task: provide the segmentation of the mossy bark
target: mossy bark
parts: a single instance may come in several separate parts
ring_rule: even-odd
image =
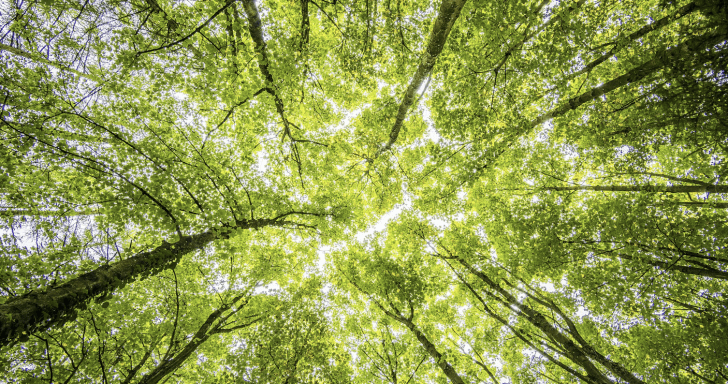
[[[422,85],[431,72],[438,56],[442,52],[448,36],[464,5],[467,0],[444,0],[441,5],[431,33],[427,47],[421,58],[421,62],[417,70],[412,78],[399,107],[395,122],[390,132],[390,139],[380,150],[377,154],[377,156],[390,149],[397,139],[403,123],[408,111],[414,102],[416,93]]]
[[[576,186],[554,187],[545,187],[544,190],[555,191],[593,191],[616,192],[651,192],[674,193],[728,193],[728,186],[720,185],[690,186],[681,185],[673,186],[660,186],[644,185],[640,186],[618,185],[609,185],[605,186]]]
[[[260,219],[262,220],[239,221],[235,225],[184,237],[174,244],[165,242],[152,250],[140,253],[111,265],[104,265],[92,271],[85,273],[62,284],[51,287],[42,292],[31,292],[11,299],[0,306],[0,347],[19,341],[23,341],[32,332],[46,329],[51,326],[61,324],[74,318],[77,310],[83,308],[89,300],[113,291],[132,281],[139,280],[174,267],[184,255],[202,248],[214,240],[228,237],[230,231],[238,229],[248,229],[279,225],[287,222],[275,219]]]
[[[151,275],[159,271],[173,267],[186,254],[202,248],[217,237],[210,231],[186,237],[173,244],[165,243],[149,251],[141,253],[111,265],[105,265],[70,280],[57,286],[51,287],[43,292],[33,292],[14,298],[0,306],[0,345],[5,345],[38,329],[43,329],[55,324],[62,323],[74,317],[75,311],[92,298],[109,292],[133,280]]]

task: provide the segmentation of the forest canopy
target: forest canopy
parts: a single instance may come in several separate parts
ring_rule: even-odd
[[[0,0],[0,382],[15,383],[619,383],[726,383],[728,379],[728,110],[728,7],[723,0],[289,0]]]

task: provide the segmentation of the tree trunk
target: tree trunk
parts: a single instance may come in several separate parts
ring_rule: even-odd
[[[409,109],[415,101],[416,93],[419,89],[432,70],[437,58],[442,51],[452,27],[459,16],[461,10],[467,0],[444,0],[441,5],[439,11],[429,38],[428,46],[422,55],[420,65],[412,78],[399,107],[395,122],[390,132],[390,140],[377,152],[376,157],[390,149],[397,139],[403,123]]]
[[[242,4],[248,19],[248,27],[251,37],[255,44],[255,49],[257,56],[258,66],[266,84],[266,89],[274,98],[276,108],[283,121],[286,130],[286,134],[289,135],[288,121],[285,115],[285,109],[282,101],[276,90],[275,81],[269,69],[270,61],[267,52],[267,45],[264,39],[263,34],[262,22],[256,6],[254,0],[244,0]]]
[[[347,280],[352,283],[357,290],[366,295],[381,310],[389,317],[398,322],[406,326],[417,338],[423,347],[434,360],[438,366],[453,384],[465,384],[453,367],[447,361],[444,357],[422,332],[419,330],[412,320],[414,316],[414,308],[410,305],[410,317],[403,316],[399,311],[393,307],[394,312],[387,309],[376,299],[371,295],[365,291],[353,280],[344,274]]]
[[[104,265],[92,271],[74,278],[60,285],[47,288],[44,292],[32,292],[10,299],[0,306],[0,346],[11,344],[17,340],[24,341],[31,332],[46,329],[51,326],[64,323],[75,317],[76,309],[83,308],[90,299],[103,294],[107,294],[132,281],[146,278],[163,270],[173,268],[184,255],[202,248],[214,240],[227,237],[229,231],[236,229],[248,229],[279,225],[287,222],[276,219],[261,219],[263,220],[240,221],[234,226],[213,230],[190,236],[184,236],[175,244],[165,243],[149,251],[143,252],[111,265]]]
[[[697,207],[714,208],[718,208],[723,209],[728,208],[728,203],[724,203],[709,201],[705,201],[691,202],[681,201],[683,202],[665,203],[661,203],[661,205],[677,205],[689,207]]]
[[[171,359],[163,361],[150,372],[143,376],[137,384],[156,384],[175,371],[211,336],[221,332],[222,327],[227,319],[231,314],[224,316],[222,315],[245,296],[241,295],[232,300],[230,303],[218,309],[212,313],[193,336],[189,343],[178,353]]]
[[[626,39],[629,43],[636,41],[647,34],[662,28],[691,13],[699,9],[699,7],[695,2],[691,2],[680,8],[674,13],[645,26],[627,36]],[[563,81],[567,81],[586,73],[590,72],[597,66],[612,57],[625,46],[615,41],[613,43],[613,47],[610,51],[595,59],[580,70],[567,76]],[[705,4],[701,4],[701,6],[705,6]]]
[[[543,190],[558,191],[600,191],[623,192],[653,192],[676,193],[728,193],[728,186],[722,185],[688,186],[684,185],[670,186],[662,186],[644,185],[640,186],[620,185],[610,185],[608,186],[584,186],[544,187]]]
[[[721,271],[713,268],[701,268],[685,266],[666,262],[651,260],[644,260],[644,262],[667,271],[677,271],[682,273],[719,279],[724,280],[728,280],[728,272]],[[636,259],[633,256],[617,253],[618,256],[623,259],[630,260]]]
[[[447,361],[437,349],[435,345],[430,342],[428,338],[424,335],[410,319],[405,318],[388,313],[389,316],[403,324],[414,334],[428,353],[453,384],[464,384],[464,382],[452,366]]]
[[[466,262],[462,257],[457,257],[458,262],[496,292],[503,297],[510,306],[518,311],[517,313],[562,347],[566,356],[575,363],[584,368],[591,377],[601,378],[599,382],[610,382],[591,362],[590,358],[597,361],[614,375],[631,384],[644,384],[644,382],[620,365],[599,353],[589,345],[578,345],[568,337],[555,328],[542,314],[523,304],[515,297],[486,275]]]
[[[526,129],[530,130],[550,119],[562,115],[625,85],[639,81],[658,70],[680,59],[702,52],[725,40],[725,27],[715,31],[713,31],[686,41],[674,47],[660,51],[650,60],[632,69],[626,73],[614,79],[570,99],[559,107],[538,117],[529,123]]]

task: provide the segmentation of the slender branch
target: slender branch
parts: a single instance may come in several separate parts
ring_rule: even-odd
[[[142,51],[136,53],[137,56],[147,53],[149,53],[169,48],[183,42],[202,30],[213,20],[220,14],[224,12],[228,7],[235,3],[235,0],[228,0],[226,4],[212,15],[209,19],[199,26],[189,34],[173,42],[159,47],[146,50]]]
[[[234,329],[222,329],[228,316],[224,316],[229,309],[238,302],[248,295],[247,293],[238,296],[229,303],[214,311],[200,327],[195,333],[189,343],[178,353],[172,359],[165,359],[149,373],[142,377],[138,384],[155,384],[159,382],[176,371],[209,337],[217,333],[223,333],[232,331]],[[248,301],[243,301],[244,306]]]
[[[342,275],[359,291],[366,296],[381,310],[389,317],[398,322],[406,326],[416,337],[422,346],[435,361],[438,366],[453,384],[465,384],[462,379],[452,366],[438,350],[434,344],[422,333],[414,323],[411,318],[403,316],[390,302],[389,304],[395,312],[386,309],[379,300],[364,290],[352,279],[345,273],[337,267]]]
[[[609,185],[605,186],[548,186],[541,188],[545,190],[556,191],[598,191],[621,192],[650,192],[673,193],[728,193],[728,186],[724,185],[698,185],[700,186],[688,185],[658,186],[650,185],[640,185],[636,186],[626,185]]]
[[[664,17],[652,23],[646,25],[626,37],[626,41],[635,41],[651,32],[659,29],[691,13],[699,8],[694,1],[682,7],[672,14]],[[591,72],[595,67],[607,60],[620,50],[626,48],[627,45],[614,42],[610,51],[593,60],[582,69],[569,75],[561,81],[567,81],[583,74]]]
[[[214,131],[220,128],[228,119],[232,114],[235,109],[236,108],[248,102],[248,101],[264,92],[269,92],[271,91],[267,88],[262,88],[253,94],[253,96],[244,99],[244,100],[233,106],[227,111],[227,113],[223,119],[216,127],[213,131]]]
[[[615,175],[628,175],[632,176],[639,175],[645,175],[659,177],[678,182],[689,183],[707,187],[713,186],[713,184],[694,179],[678,177],[668,175],[659,173],[647,172],[628,172],[624,173],[612,173]]]
[[[4,44],[0,43],[0,49],[28,59],[34,61],[49,65],[62,70],[70,72],[86,79],[94,81],[99,83],[103,80],[93,75],[84,73],[59,63],[51,61],[42,57],[32,54],[11,46]]]

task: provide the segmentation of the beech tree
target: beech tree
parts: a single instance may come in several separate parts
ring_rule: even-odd
[[[369,0],[55,1],[4,1],[0,13],[0,289],[0,382],[198,383],[244,382],[467,383],[715,383],[728,381],[728,247],[726,161],[728,142],[728,7],[720,0],[561,1]]]

